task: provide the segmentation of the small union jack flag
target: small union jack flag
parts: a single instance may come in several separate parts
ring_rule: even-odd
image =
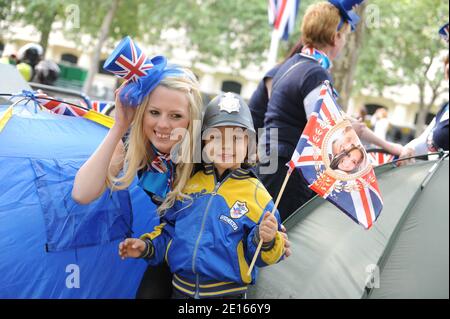
[[[72,104],[69,104],[63,101],[54,99],[45,94],[37,94],[36,96],[39,104],[47,109],[51,112],[57,114],[78,117],[83,117],[88,111],[80,107],[76,106]]]
[[[268,14],[269,24],[273,26],[274,30],[279,31],[279,37],[284,40],[288,40],[289,35],[294,31],[296,18],[300,3],[300,0],[268,0]]]
[[[331,86],[327,80],[322,87],[315,109],[306,125],[292,158],[288,164],[291,173],[296,167],[303,176],[312,190],[335,205],[356,222],[369,229],[378,217],[383,207],[381,195],[374,172],[367,155],[349,121],[335,100]]]
[[[98,112],[103,113],[111,106],[111,104],[107,102],[103,101],[92,101],[91,104],[92,109]]]
[[[152,62],[134,42],[131,38],[127,36],[121,42],[104,64],[104,69],[105,69],[119,77],[129,80],[136,81],[140,77],[147,75],[149,70],[153,68]]]
[[[369,159],[373,167],[378,166],[386,164],[391,162],[397,159],[399,157],[392,154],[386,153],[379,151],[375,151],[371,152],[368,152]]]

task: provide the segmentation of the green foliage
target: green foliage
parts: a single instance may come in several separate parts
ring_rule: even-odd
[[[11,11],[11,1],[7,0],[0,0],[0,23],[6,21]]]
[[[173,47],[184,47],[197,53],[195,60],[215,65],[221,60],[230,65],[237,61],[236,68],[246,67],[250,63],[259,64],[265,61],[270,42],[270,27],[267,22],[267,2],[259,0],[235,0],[231,1],[217,0],[122,0],[109,32],[108,43],[111,47],[125,35],[129,35],[143,43],[160,46],[162,50]],[[394,5],[391,0],[370,0],[369,5],[376,5],[380,12],[380,20],[379,27],[368,26],[356,72],[356,80],[357,88],[366,87],[381,91],[385,86],[411,84],[416,84],[423,80],[426,69],[426,62],[437,56],[444,46],[437,38],[437,28],[448,19],[448,0],[397,0]],[[13,22],[18,22],[24,25],[33,25],[43,33],[53,21],[66,21],[68,13],[65,11],[68,5],[77,5],[80,13],[80,28],[65,29],[65,35],[86,47],[95,43],[81,43],[81,34],[89,34],[96,42],[103,19],[111,6],[112,0],[102,1],[80,0],[0,0],[0,27],[7,28]],[[306,9],[314,0],[302,0],[295,32],[288,41],[280,44],[279,59],[282,59],[299,39],[301,19]],[[185,41],[165,41],[161,35],[168,29],[185,30]],[[427,81],[439,81],[439,77]]]
[[[43,0],[2,0],[0,3],[0,15],[10,23],[14,22],[18,22],[23,25],[33,25],[40,31],[49,27],[50,24],[57,18],[62,17],[64,10],[64,5],[69,1],[65,0],[55,0],[51,1]]]
[[[195,61],[215,64],[221,61],[231,65],[237,61],[235,68],[239,69],[246,66],[250,63],[257,64],[265,61],[270,42],[270,35],[271,29],[267,22],[267,1],[255,0],[235,0],[231,1],[217,0],[153,0],[149,1],[133,0],[120,0],[119,8],[111,26],[107,44],[112,47],[120,39],[125,35],[129,35],[143,43],[161,46],[162,49],[180,47],[197,52]],[[8,16],[10,22],[19,22],[24,25],[34,25],[40,32],[44,32],[53,21],[60,21],[64,22],[68,15],[66,11],[67,5],[74,5],[79,8],[80,16],[80,24],[78,28],[69,28],[64,30],[66,37],[85,47],[94,45],[104,18],[111,6],[112,0],[104,1],[78,0],[0,0],[0,15]],[[165,41],[161,35],[168,29],[184,30],[186,36],[183,43]],[[279,56],[284,56],[292,45],[298,40],[299,31],[291,37],[289,42],[281,44]],[[81,34],[88,34],[92,36],[92,43],[81,43]],[[301,5],[302,13],[312,0],[302,0]],[[10,9],[7,4],[13,4],[14,10]],[[300,21],[295,28],[299,30]]]
[[[158,38],[162,28],[182,29],[186,31],[186,48],[198,52],[197,59],[202,62],[213,63],[223,60],[229,63],[239,61],[244,68],[249,62],[257,62],[262,60],[262,54],[268,47],[270,39],[270,29],[267,22],[267,5],[265,1],[255,0],[236,0],[232,1],[212,0],[187,0],[183,1],[154,1],[140,12],[147,16],[140,19],[144,29],[148,30],[148,36],[152,43],[157,43],[162,39]],[[176,43],[168,44],[172,46],[181,45]]]
[[[151,1],[129,0],[121,0],[118,11],[111,25],[108,43],[111,46],[124,36],[129,35],[143,43],[159,46],[164,49],[182,47],[197,52],[196,61],[214,64],[221,60],[231,63],[238,60],[243,68],[249,63],[259,63],[265,59],[263,52],[268,49],[270,38],[270,28],[267,22],[267,5],[265,1],[255,0],[236,0],[232,1],[212,0],[155,0]],[[87,0],[74,0],[70,2],[79,6],[81,14],[80,29],[69,30],[69,37],[75,40],[79,39],[79,34],[91,34],[95,40],[98,34],[103,18],[109,9],[112,0],[97,2]],[[172,43],[165,41],[162,36],[163,32],[171,29],[183,30],[187,36],[182,43]]]
[[[381,93],[384,87],[395,85],[429,85],[433,86],[442,81],[442,71],[435,75],[427,72],[430,62],[438,57],[441,51],[445,49],[445,45],[440,41],[437,33],[440,26],[448,21],[449,2],[445,0],[423,0],[419,1],[407,0],[397,0],[394,5],[391,0],[374,0],[369,3],[378,7],[380,14],[379,27],[367,26],[366,33],[357,69],[356,78],[357,88],[366,87],[371,88]]]

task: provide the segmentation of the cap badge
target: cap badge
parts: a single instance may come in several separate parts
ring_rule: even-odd
[[[238,100],[232,93],[225,93],[219,104],[220,110],[221,111],[225,111],[229,113],[235,112],[239,112],[240,108],[239,98]]]

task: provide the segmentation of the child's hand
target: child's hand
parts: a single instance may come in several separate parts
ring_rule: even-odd
[[[275,237],[277,233],[278,229],[278,224],[277,220],[275,216],[269,212],[266,212],[261,223],[259,227],[259,231],[260,239],[265,243],[272,241]]]
[[[292,253],[290,246],[291,246],[290,242],[288,238],[288,236],[286,232],[286,229],[284,225],[281,225],[281,233],[280,233],[284,240],[285,256],[286,258],[290,256]]]
[[[127,238],[119,244],[119,254],[122,259],[129,258],[127,257],[138,258],[142,254],[146,247],[146,245],[144,241],[140,239],[134,238]]]

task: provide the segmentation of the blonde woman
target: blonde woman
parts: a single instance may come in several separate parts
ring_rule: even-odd
[[[73,199],[82,204],[87,204],[100,197],[108,187],[111,191],[127,188],[137,175],[139,179],[139,184],[158,206],[158,213],[171,207],[177,197],[185,197],[182,191],[193,170],[193,156],[200,127],[202,101],[198,82],[189,70],[177,67],[167,66],[167,70],[159,75],[155,86],[155,79],[140,79],[140,81],[153,81],[146,92],[141,92],[141,103],[136,107],[128,106],[121,92],[136,84],[129,83],[122,86],[116,93],[115,123],[99,147],[77,172],[72,192]],[[143,298],[162,298],[170,296],[170,291],[167,292],[168,296],[159,294],[165,288],[146,289],[141,282],[141,290],[147,290]],[[170,278],[170,272],[166,269],[153,269],[150,282],[163,278]],[[129,134],[124,144],[122,140],[129,130]],[[178,155],[176,159],[172,158],[176,150]],[[146,83],[139,83],[140,87],[146,87]],[[149,270],[145,276],[149,280]],[[170,288],[170,280],[166,283]]]

